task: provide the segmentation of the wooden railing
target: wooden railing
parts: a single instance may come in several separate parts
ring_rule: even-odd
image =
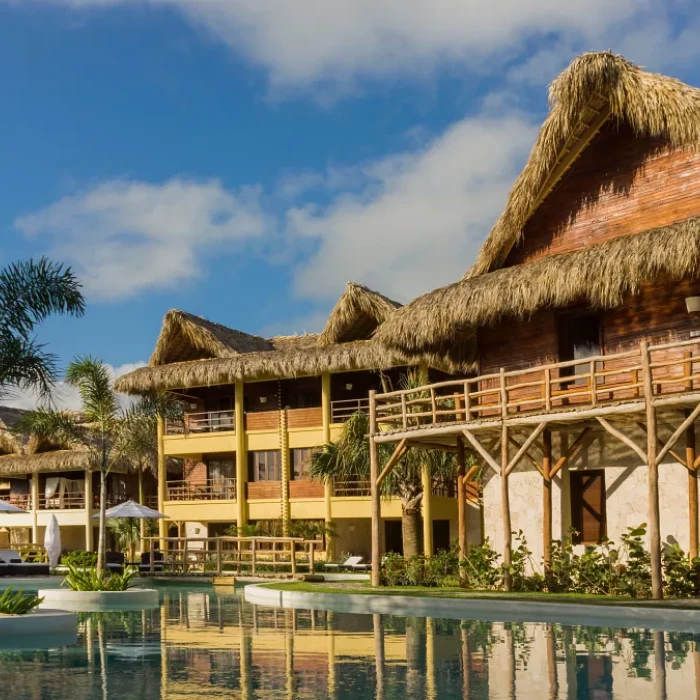
[[[366,413],[369,411],[369,400],[366,396],[365,398],[351,399],[335,400],[331,402],[331,419],[332,423],[341,423],[346,421],[354,414],[359,411]]]
[[[700,340],[694,340],[649,346],[643,343],[636,350],[610,355],[603,355],[570,361],[537,366],[521,370],[498,372],[466,379],[446,381],[414,388],[374,395],[378,430],[405,430],[419,426],[450,422],[467,423],[511,417],[526,414],[595,408],[616,403],[639,401],[645,398],[645,379],[650,380],[652,398],[680,396],[685,393],[700,392]]]
[[[6,495],[1,497],[0,496],[0,500],[9,503],[25,510],[31,510],[31,495]]]
[[[180,480],[167,482],[167,500],[172,501],[196,501],[219,500],[236,500],[236,480],[231,478],[217,480],[209,479],[202,483],[194,483]]]
[[[279,575],[286,573],[294,575],[301,571],[314,573],[316,548],[322,546],[321,540],[305,540],[301,538],[247,537],[168,538],[150,537],[148,543],[150,573],[186,573],[198,571],[204,573],[229,573],[259,575],[266,573]],[[156,550],[161,541],[165,546],[165,551],[160,555]],[[162,557],[162,561],[156,561],[156,557]]]
[[[49,497],[42,493],[40,493],[38,506],[39,510],[68,510],[85,509],[85,493],[72,493],[67,495],[61,496],[57,494],[53,496]]]
[[[165,427],[165,431],[167,435],[185,434],[186,435],[191,433],[196,434],[235,430],[235,412],[231,410],[225,410],[221,411],[210,411],[194,413],[186,413],[183,420],[166,420]]]
[[[359,480],[355,481],[333,482],[333,497],[369,497],[371,488],[370,484],[370,480]]]

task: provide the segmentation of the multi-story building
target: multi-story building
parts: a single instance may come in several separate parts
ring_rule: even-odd
[[[163,389],[182,397],[186,410],[184,422],[166,422],[161,426],[160,445],[159,509],[172,521],[162,529],[192,538],[222,534],[229,526],[279,520],[285,527],[297,520],[330,523],[337,534],[332,545],[338,554],[345,552],[368,556],[370,547],[370,489],[367,481],[326,485],[310,479],[307,472],[313,450],[339,437],[345,420],[358,410],[367,410],[369,390],[398,386],[408,366],[402,353],[382,351],[370,338],[379,326],[396,311],[398,304],[359,284],[349,284],[320,334],[265,338],[244,333],[178,310],[167,312],[150,364],[118,379],[117,389],[129,393]],[[446,547],[456,535],[457,504],[451,485],[447,485],[424,497],[424,547],[429,552],[433,546]],[[382,533],[387,548],[401,551],[400,500],[390,497],[381,503],[385,523]],[[181,458],[183,472],[175,479],[165,475],[165,458]],[[475,531],[478,531],[478,511],[474,508]]]
[[[22,508],[27,513],[3,513],[0,521],[4,543],[8,545],[43,544],[45,529],[52,516],[56,516],[61,532],[62,547],[68,550],[83,549],[92,550],[96,545],[97,520],[93,516],[99,508],[99,474],[90,469],[88,453],[72,445],[59,445],[38,437],[17,435],[12,430],[24,412],[17,409],[0,406],[0,498]],[[149,474],[130,473],[125,465],[116,464],[108,476],[108,508],[131,498],[147,500],[149,494],[155,494],[155,479]]]
[[[509,561],[513,531],[523,530],[537,560],[549,562],[552,539],[562,539],[574,527],[577,544],[597,544],[609,537],[618,542],[627,529],[647,523],[655,597],[661,595],[661,550],[677,542],[695,558],[699,548],[697,418],[700,414],[700,330],[700,90],[666,77],[644,72],[621,57],[606,53],[581,55],[551,86],[551,109],[528,160],[477,259],[463,280],[421,297],[399,311],[381,328],[375,341],[418,358],[424,353],[473,355],[478,376],[438,388],[451,397],[449,406],[438,397],[438,407],[409,432],[412,440],[455,446],[462,441],[479,452],[485,464],[484,531]],[[376,397],[377,416],[389,419],[373,442],[400,442],[406,435],[406,414],[391,408],[399,399],[411,403],[411,394]],[[428,385],[420,391],[429,395],[439,389]],[[375,555],[382,550],[375,537]]]

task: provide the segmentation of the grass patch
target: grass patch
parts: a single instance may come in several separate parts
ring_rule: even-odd
[[[367,582],[310,583],[306,582],[291,582],[287,583],[261,584],[263,587],[275,590],[322,594],[339,594],[400,596],[411,597],[465,600],[490,599],[544,603],[579,604],[626,607],[658,607],[700,609],[700,601],[685,599],[667,599],[660,601],[620,596],[610,596],[589,594],[563,593],[525,592],[510,593],[498,591],[478,591],[466,590],[456,587],[435,588],[415,587],[390,587],[374,588]]]

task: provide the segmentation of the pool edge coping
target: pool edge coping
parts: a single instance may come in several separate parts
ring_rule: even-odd
[[[269,584],[250,584],[243,589],[246,602],[272,607],[323,610],[361,614],[383,614],[418,617],[439,617],[453,619],[481,619],[499,622],[514,622],[576,624],[599,626],[639,627],[675,631],[700,632],[700,609],[634,606],[635,605],[610,606],[560,601],[554,602],[489,598],[459,598],[389,595],[362,593],[317,593],[268,588]]]

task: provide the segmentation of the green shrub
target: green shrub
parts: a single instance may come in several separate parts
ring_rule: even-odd
[[[646,533],[646,523],[636,528],[629,528],[627,533],[623,534],[621,538],[623,545],[620,561],[621,565],[616,573],[617,584],[615,592],[633,597],[648,597],[651,593],[651,565],[650,554],[645,550],[643,540]]]
[[[66,586],[73,591],[125,591],[130,587],[137,572],[135,568],[128,568],[121,574],[115,573],[104,575],[98,575],[96,568],[78,568],[74,566],[69,566],[69,573],[61,584]]]
[[[23,615],[28,613],[34,609],[42,603],[44,599],[39,597],[35,594],[27,593],[20,590],[15,591],[10,585],[0,596],[0,614],[5,615]]]
[[[97,553],[91,551],[75,550],[62,555],[61,560],[62,564],[68,567],[94,567],[97,563]]]
[[[467,588],[482,590],[493,590],[499,588],[502,582],[502,569],[499,563],[500,555],[492,548],[488,536],[482,545],[472,545],[468,555],[461,563],[465,584]]]

